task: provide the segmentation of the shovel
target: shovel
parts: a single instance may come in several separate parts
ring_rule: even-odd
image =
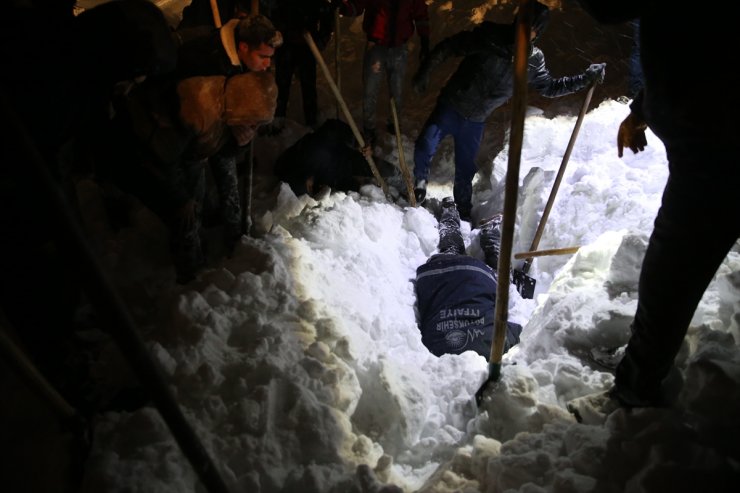
[[[568,144],[542,216],[536,231],[529,251],[533,252],[537,250],[544,228],[561,182],[569,159],[581,126],[583,120],[588,108],[597,82],[593,82],[589,88],[583,103]],[[518,291],[524,299],[533,299],[536,280],[527,274],[533,261],[533,257],[528,257],[519,269],[513,271],[513,281]]]
[[[496,291],[496,298],[494,322],[494,338],[489,359],[487,378],[475,394],[476,404],[480,407],[486,390],[490,384],[498,382],[501,374],[501,364],[507,327],[510,272],[514,225],[516,217],[519,172],[523,139],[527,92],[527,65],[534,0],[522,0],[516,26],[515,51],[513,63],[514,67],[514,78],[512,104],[512,115],[508,164],[506,176],[501,244],[497,270],[499,287]]]

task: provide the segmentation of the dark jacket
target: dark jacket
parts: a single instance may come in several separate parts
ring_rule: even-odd
[[[305,44],[304,31],[308,31],[317,45],[321,50],[327,44],[334,30],[334,10],[326,0],[278,0],[272,8],[265,13],[273,23],[276,29],[281,32],[286,44]]]
[[[421,38],[428,38],[430,33],[428,9],[425,0],[344,0],[339,12],[346,16],[358,16],[364,13],[363,28],[368,40],[386,47],[396,47],[404,44],[416,31]]]
[[[737,36],[732,27],[733,21],[728,20],[726,27],[715,28],[710,11],[696,11],[692,9],[681,9],[666,0],[579,0],[580,4],[601,23],[620,23],[640,18],[640,53],[644,79],[644,89],[632,106],[633,112],[641,113],[653,132],[665,143],[673,142],[682,147],[698,140],[705,146],[708,141],[737,143],[737,116],[740,104],[737,97],[723,98],[719,104],[715,96],[733,84],[722,68],[727,66],[727,51],[719,47],[735,45]],[[719,165],[718,160],[709,160],[712,167]],[[687,26],[691,26],[691,36],[686,36]],[[731,160],[725,166],[734,167],[736,162]],[[691,64],[690,70],[685,70],[688,59]]]
[[[509,100],[513,93],[513,25],[485,22],[471,31],[463,31],[447,38],[436,45],[428,58],[419,70],[419,74],[428,74],[435,66],[451,56],[463,56],[464,58],[440,93],[439,101],[449,104],[461,115],[474,122],[483,122],[497,108]],[[589,80],[585,74],[567,77],[553,78],[546,67],[544,53],[538,48],[534,46],[528,60],[529,87],[543,96],[552,98],[574,93],[588,86]]]
[[[280,155],[274,166],[275,175],[282,181],[288,184],[297,196],[307,193],[317,192],[326,185],[333,190],[349,191],[358,189],[358,183],[353,177],[358,176],[366,176],[370,174],[368,163],[357,148],[354,136],[349,126],[340,120],[328,119],[317,130],[304,136]],[[307,182],[310,178],[313,189],[308,189]]]
[[[444,354],[459,354],[468,350],[473,350],[488,360],[493,337],[496,290],[497,286],[492,269],[483,262],[467,255],[437,254],[417,269],[416,285],[417,299],[423,344],[436,356]],[[504,352],[519,342],[519,338],[522,328],[519,324],[508,322]]]
[[[177,64],[175,71],[175,76],[180,79],[195,76],[204,76],[219,75],[230,76],[246,72],[246,67],[242,67],[237,54],[237,44],[235,38],[235,29],[238,23],[238,19],[232,19],[219,29],[207,26],[201,26],[177,30],[175,34],[178,43]]]

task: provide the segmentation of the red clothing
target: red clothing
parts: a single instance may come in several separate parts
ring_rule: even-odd
[[[430,33],[428,9],[425,0],[344,0],[340,10],[343,15],[353,17],[364,14],[363,29],[369,41],[375,42],[379,45],[387,47],[395,47],[404,44],[416,31],[421,38],[428,38]]]

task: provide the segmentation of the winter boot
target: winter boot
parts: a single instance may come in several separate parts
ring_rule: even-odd
[[[426,194],[427,181],[422,179],[423,180],[417,180],[414,189],[415,198],[416,198],[417,205],[421,205],[425,202]],[[454,205],[454,200],[453,203]]]
[[[481,224],[479,237],[481,249],[483,250],[486,262],[493,270],[497,269],[500,251],[502,215],[497,214]]]

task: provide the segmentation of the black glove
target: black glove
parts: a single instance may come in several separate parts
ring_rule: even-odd
[[[430,41],[428,36],[423,36],[425,37],[421,37],[421,41],[419,59],[422,62],[428,57],[430,49]]]
[[[591,82],[598,84],[602,84],[604,80],[605,74],[605,69],[606,63],[599,63],[595,64],[591,64],[586,70],[585,73],[586,78]]]

